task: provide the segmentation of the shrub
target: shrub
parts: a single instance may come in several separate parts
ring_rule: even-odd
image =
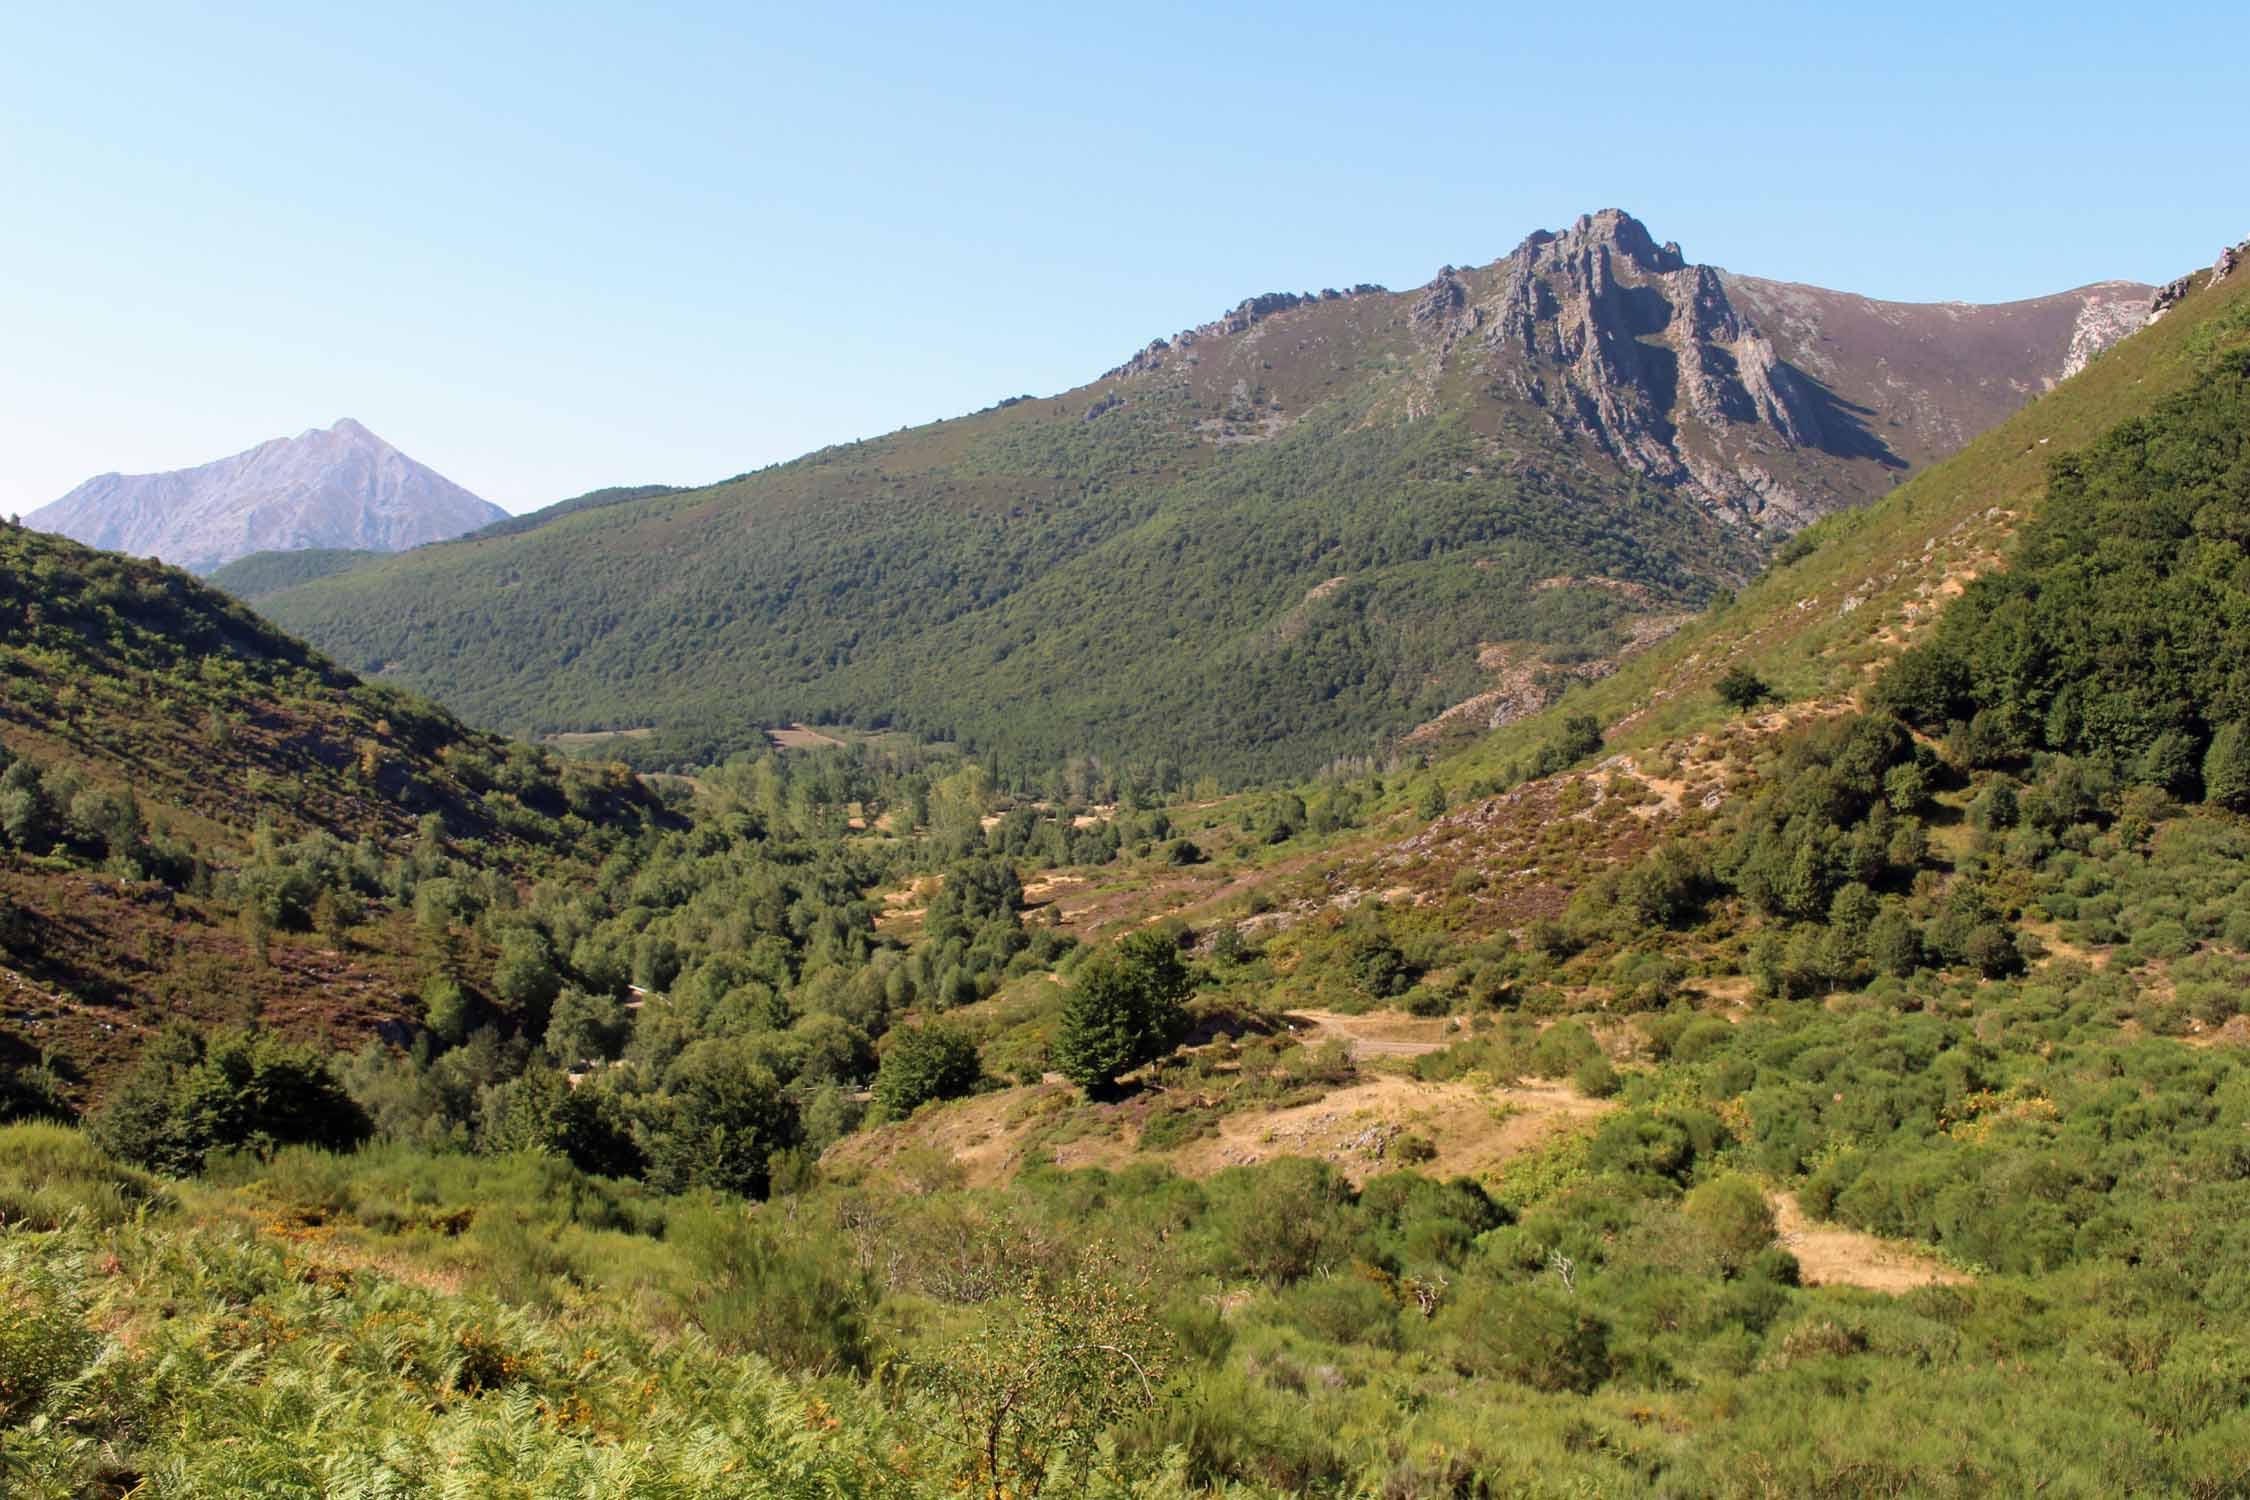
[[[1289,1156],[1260,1167],[1228,1169],[1211,1180],[1217,1228],[1231,1264],[1241,1272],[1276,1285],[1286,1285],[1340,1263],[1348,1253],[1352,1228],[1349,1186],[1327,1163]]]
[[[1572,1082],[1577,1091],[1589,1098],[1604,1099],[1611,1097],[1619,1090],[1621,1079],[1607,1056],[1597,1052],[1581,1062],[1572,1075]]]
[[[293,1046],[268,1033],[226,1031],[208,1037],[177,1023],[146,1042],[134,1069],[89,1122],[93,1138],[104,1149],[128,1161],[169,1173],[194,1173],[213,1149],[236,1146],[265,1151],[282,1144],[311,1144],[339,1150],[358,1145],[372,1132],[369,1120],[330,1071],[324,1057],[312,1049]]]
[[[873,1087],[875,1102],[889,1119],[903,1119],[926,1102],[963,1096],[975,1090],[982,1073],[976,1045],[961,1027],[943,1022],[901,1029],[895,1034],[879,1068]]]
[[[1541,1286],[1502,1285],[1480,1280],[1464,1285],[1435,1320],[1434,1334],[1449,1360],[1465,1375],[1504,1378],[1547,1392],[1590,1393],[1609,1376],[1609,1326],[1568,1294]]]
[[[804,1374],[865,1373],[872,1349],[869,1315],[875,1299],[873,1284],[844,1245],[825,1243],[804,1227],[775,1225],[770,1214],[750,1214],[733,1205],[709,1200],[677,1210],[667,1220],[667,1237],[680,1246],[694,1272],[697,1289],[690,1303],[691,1319],[727,1353],[752,1354]]]
[[[1746,667],[1737,666],[1720,679],[1716,685],[1716,691],[1721,700],[1737,711],[1747,710],[1773,697],[1774,693],[1769,684]]]
[[[1362,934],[1350,945],[1347,961],[1347,970],[1355,987],[1372,999],[1388,999],[1404,993],[1414,982],[1414,975],[1402,950],[1383,933]]]
[[[1721,1173],[1689,1191],[1680,1212],[1707,1237],[1721,1261],[1730,1271],[1740,1271],[1771,1246],[1775,1235],[1775,1216],[1762,1190],[1750,1179],[1737,1173]]]

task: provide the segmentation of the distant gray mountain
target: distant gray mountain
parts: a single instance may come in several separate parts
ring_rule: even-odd
[[[457,536],[506,518],[507,513],[400,452],[355,420],[346,417],[327,429],[311,429],[199,467],[150,475],[101,474],[24,519],[34,529],[58,532],[92,546],[163,559],[204,573],[253,552],[332,548],[395,551]]]

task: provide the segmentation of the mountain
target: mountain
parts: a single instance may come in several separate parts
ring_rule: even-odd
[[[2046,388],[2145,317],[2150,288],[2119,282],[2002,306],[1908,306],[1738,276],[1691,262],[1614,210],[1403,294],[1372,287],[1263,296],[1141,351],[1088,386],[817,453],[703,489],[605,505],[527,528],[372,563],[260,599],[273,618],[353,664],[436,695],[473,720],[523,734],[653,728],[632,751],[649,765],[711,760],[793,720],[902,727],[1033,767],[1084,754],[1236,779],[1292,773],[1380,749],[1390,737],[1493,693],[1536,706],[1553,683],[1597,671],[1759,567],[1773,535],[1868,501]]]
[[[505,520],[507,514],[402,453],[356,421],[346,417],[327,429],[311,429],[196,468],[146,475],[101,474],[24,519],[35,529],[57,532],[96,547],[168,559],[202,573],[245,555],[265,550],[352,549],[399,551]]]

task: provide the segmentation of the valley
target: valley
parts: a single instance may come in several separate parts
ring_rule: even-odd
[[[24,1496],[271,1494],[1671,1496],[2239,1493],[2250,1424],[2240,1349],[2250,1051],[2250,277],[2222,256],[2146,322],[2149,288],[2117,283],[2001,307],[1877,303],[1702,267],[1613,212],[1418,288],[1270,296],[1148,348],[1097,382],[695,489],[612,490],[406,553],[265,553],[213,579],[12,525],[0,541],[0,1476]]]

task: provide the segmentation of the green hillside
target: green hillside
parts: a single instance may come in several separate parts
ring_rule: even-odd
[[[1948,312],[1727,279],[1613,210],[1409,293],[1271,294],[1149,349],[1085,388],[837,448],[701,490],[576,503],[259,598],[262,610],[359,670],[431,694],[477,723],[528,736],[648,728],[629,751],[641,765],[684,767],[762,743],[763,728],[798,721],[908,730],[1031,771],[1087,755],[1180,785],[1206,774],[1241,784],[1386,752],[1395,736],[1493,688],[1497,671],[1517,669],[1530,693],[1639,641],[1757,571],[1774,534],[1876,497],[2050,379],[2081,294]],[[1842,320],[1833,339],[1793,312],[1772,333],[1826,375],[1798,370],[1730,299],[1756,287]],[[2017,330],[2003,339],[1952,332],[1989,323]]]
[[[1545,777],[1564,810],[1537,829],[1592,873],[1557,914],[1496,933],[1474,913],[1509,865],[1416,894],[1445,832],[1500,826],[1521,801],[1471,800],[1430,826],[1391,811],[1415,784],[1331,784],[1363,801],[1327,833],[1262,825],[1270,796],[1141,816],[1117,852],[1059,844],[1072,809],[1020,807],[986,824],[976,768],[934,765],[880,789],[847,759],[746,762],[701,776],[693,827],[617,847],[593,881],[553,881],[439,920],[461,942],[497,942],[496,993],[560,984],[548,1006],[469,1033],[435,994],[412,1047],[367,1047],[339,1068],[257,1033],[159,1036],[86,1124],[0,1127],[0,1471],[18,1495],[366,1494],[1335,1496],[2229,1495],[2249,1483],[2244,1131],[2250,1128],[2250,757],[2233,645],[2250,617],[2250,320],[2206,294],[2100,397],[2122,420],[2049,453],[2006,568],[1972,580],[1907,646],[1861,662],[1776,635],[1768,582],[1689,632],[1704,653],[1734,630],[1736,665],[1842,671],[1870,685],[1865,708],[1826,698],[1793,723],[1695,691],[1697,728],[1638,753],[1725,749],[1716,809],[1643,820],[1649,787],[1619,762]],[[1178,831],[1270,899],[1094,948],[1057,924],[1071,879],[1156,891]],[[1406,858],[1402,888],[1356,904],[1297,907],[1304,839],[1318,852]],[[1900,567],[1957,532],[1904,493],[1859,524]],[[856,898],[937,861],[945,877],[910,922]],[[890,841],[849,829],[848,806],[897,818]],[[227,627],[185,591],[167,617]],[[1621,823],[1645,834],[1621,861],[1600,853]]]
[[[311,548],[298,550],[260,552],[235,560],[206,575],[213,587],[251,604],[269,595],[342,572],[388,554],[368,550]]]
[[[1090,422],[1050,401],[821,454],[725,486],[574,515],[513,537],[433,548],[260,601],[267,613],[366,670],[388,672],[479,720],[525,734],[655,724],[666,733],[650,753],[691,763],[754,740],[759,726],[804,720],[911,729],[1037,764],[1087,752],[1239,776],[1308,769],[1475,692],[1479,642],[1523,638],[1559,650],[1601,649],[1628,608],[1608,589],[1531,589],[1553,575],[1606,575],[1648,586],[1658,600],[1692,604],[1719,578],[1754,567],[1752,540],[1645,494],[1626,504],[1589,482],[1540,475],[1476,474],[1477,435],[1453,423],[1360,429],[1365,407],[1336,401],[1272,442],[1215,457],[1183,433],[1184,411],[1137,405]]]
[[[182,570],[99,552],[42,532],[0,532],[0,987],[12,997],[0,1027],[0,1068],[52,1063],[64,1095],[81,1103],[126,1064],[164,1018],[213,1023],[259,1018],[294,1037],[347,1040],[420,1012],[416,990],[440,961],[480,986],[493,957],[474,943],[440,954],[412,914],[422,880],[452,881],[463,899],[537,875],[584,869],[668,816],[623,768],[566,765],[543,753],[465,728],[435,704],[360,681]]]

